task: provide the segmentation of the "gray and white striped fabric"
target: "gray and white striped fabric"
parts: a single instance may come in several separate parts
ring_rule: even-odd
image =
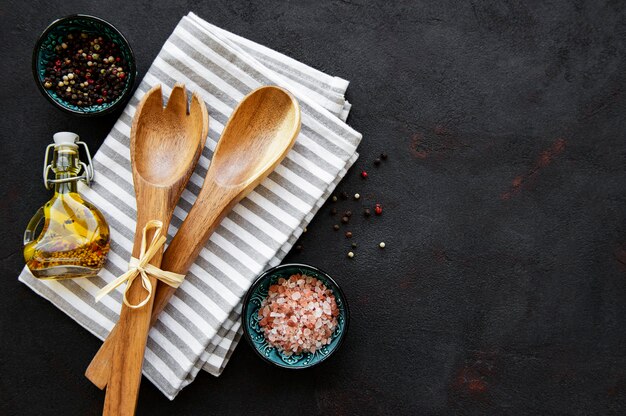
[[[274,51],[213,26],[191,13],[181,20],[151,66],[128,105],[93,159],[97,176],[91,188],[80,186],[80,192],[103,211],[111,227],[112,243],[107,265],[96,278],[54,282],[37,280],[25,269],[18,279],[47,299],[99,338],[104,339],[117,321],[122,300],[122,287],[98,303],[93,302],[96,292],[126,270],[133,245],[136,211],[130,163],[129,140],[131,120],[140,97],[153,86],[161,83],[166,100],[175,82],[183,82],[189,90],[198,92],[206,102],[210,117],[207,143],[196,169],[176,209],[168,233],[170,238],[176,232],[196,198],[224,125],[238,102],[250,91],[262,85],[279,85],[291,91],[300,101],[302,112],[302,129],[293,148],[281,164],[245,199],[224,219],[200,254],[183,283],[150,332],[145,358],[143,372],[170,400],[203,369],[216,376],[222,372],[241,335],[239,321],[242,297],[254,278],[266,268],[279,264],[356,158],[361,135],[344,123],[351,106],[343,97],[349,82],[325,74]]]

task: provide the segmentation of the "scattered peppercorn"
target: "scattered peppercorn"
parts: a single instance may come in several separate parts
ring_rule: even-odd
[[[349,254],[347,254],[349,258],[353,258],[354,257],[354,253],[351,251],[349,252],[347,253]]]
[[[360,198],[360,194],[359,193],[355,193],[354,195],[354,199],[357,200]]]
[[[118,45],[106,37],[86,33],[72,32],[59,42],[55,48],[56,56],[47,62],[44,73],[43,86],[47,89],[55,92],[57,97],[77,106],[89,106],[112,102],[118,99],[124,89],[126,82],[127,63],[121,55]]]
[[[337,231],[341,228],[340,227],[338,224],[334,224],[336,225],[333,225],[333,229],[336,231]]]
[[[351,246],[353,249],[357,248],[357,243],[353,242],[351,245]]]
[[[383,211],[382,206],[381,204],[376,204],[375,207],[375,211],[376,215],[381,215]]]
[[[348,231],[345,233],[346,238],[351,238],[352,236],[352,232]]]
[[[352,212],[349,210],[347,210],[344,214],[344,216],[348,217],[348,218],[352,216]]]
[[[369,217],[371,214],[371,210],[369,208],[365,208],[363,214],[365,215],[363,216]]]
[[[347,200],[349,196],[347,192],[343,191],[341,194],[341,198],[344,200]]]
[[[347,224],[349,222],[349,218],[347,216],[343,216],[341,220],[342,223]]]
[[[383,160],[387,160],[388,157],[386,153],[384,151],[382,154],[381,152],[380,158]]]
[[[303,230],[303,233],[306,233],[308,230],[309,229],[305,227]]]
[[[374,161],[374,165],[377,166],[379,166],[381,162],[381,159],[380,158],[376,158]]]
[[[384,242],[380,242],[379,245],[379,247],[382,248],[380,249],[385,248],[386,244]]]
[[[337,202],[338,199],[336,195],[333,195],[332,197],[332,201],[335,202]]]
[[[300,244],[296,246],[296,250],[300,252],[301,251],[303,250],[303,246]]]
[[[333,207],[332,209],[331,207],[330,214],[331,215],[333,216],[337,214],[337,209]]]
[[[366,179],[368,176],[368,174],[364,169],[361,173],[361,177],[364,179]]]

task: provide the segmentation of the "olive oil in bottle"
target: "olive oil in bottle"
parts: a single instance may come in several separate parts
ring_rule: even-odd
[[[81,197],[77,191],[77,180],[89,182],[93,177],[93,170],[87,146],[78,140],[78,135],[68,132],[59,132],[54,135],[54,143],[48,146],[44,166],[44,180],[47,188],[54,187],[54,195],[44,206],[39,209],[30,221],[24,235],[24,257],[28,268],[35,277],[45,279],[59,279],[95,276],[104,265],[109,248],[110,238],[109,228],[101,212],[92,204]],[[89,163],[85,164],[79,160],[79,145],[85,146]],[[49,150],[53,150],[52,163],[48,164]],[[47,178],[50,170],[55,174],[54,180]],[[41,232],[36,233],[42,224]]]

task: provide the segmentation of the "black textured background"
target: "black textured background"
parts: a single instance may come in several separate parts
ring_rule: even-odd
[[[0,415],[97,415],[104,396],[81,375],[100,342],[59,311],[15,280],[22,266],[21,235],[29,218],[50,196],[41,183],[42,152],[56,130],[74,130],[96,151],[117,116],[88,120],[57,112],[37,91],[30,70],[30,57],[36,37],[52,19],[75,12],[91,13],[113,22],[133,43],[141,77],[180,18],[190,9],[213,23],[352,82],[347,97],[354,104],[349,123],[364,135],[360,159],[338,189],[363,195],[362,201],[339,202],[337,208],[357,213],[349,226],[358,245],[355,259],[346,259],[349,244],[342,232],[334,233],[326,205],[302,239],[303,252],[290,254],[287,260],[309,262],[333,273],[344,288],[352,308],[351,330],[342,350],[322,367],[300,373],[269,368],[242,342],[220,379],[203,373],[171,403],[144,379],[137,412],[142,415],[311,414],[624,414],[626,410],[626,122],[626,12],[622,1],[367,2],[363,1],[288,2],[176,1],[91,2],[71,0],[60,2],[3,0],[0,7],[1,153],[2,176],[0,201],[2,212],[0,315]],[[376,201],[384,204],[384,216],[362,219],[360,210]],[[390,160],[374,169],[372,159],[385,150]],[[366,182],[358,176],[363,167],[371,174]],[[387,249],[376,248],[383,239]]]

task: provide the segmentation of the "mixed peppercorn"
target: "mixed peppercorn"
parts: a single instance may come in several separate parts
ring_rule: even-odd
[[[63,39],[55,48],[56,56],[50,59],[46,65],[43,84],[45,88],[55,92],[57,96],[76,106],[83,107],[102,104],[115,101],[123,92],[127,75],[127,63],[121,53],[118,45],[105,36],[100,36],[83,32],[73,32],[66,35]]]

